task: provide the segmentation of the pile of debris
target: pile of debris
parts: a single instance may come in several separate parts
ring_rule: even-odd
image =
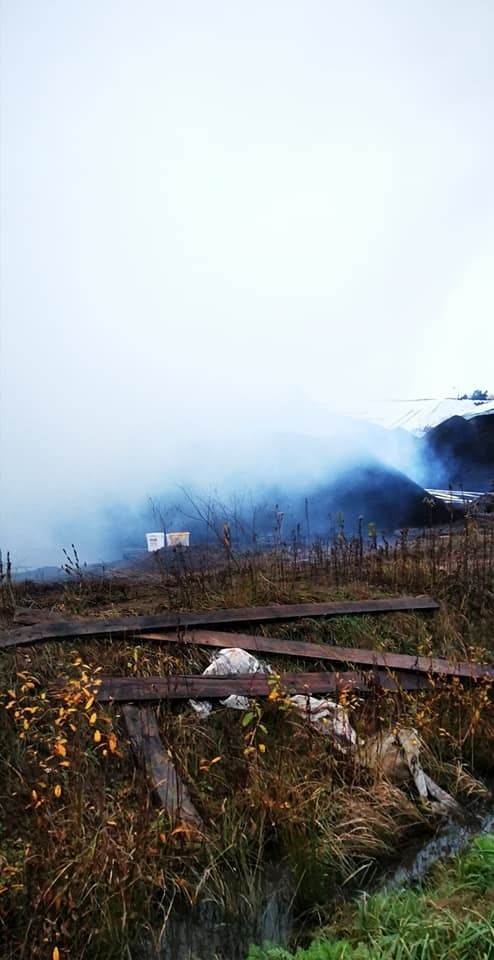
[[[474,517],[483,517],[491,515],[494,515],[494,492],[487,493],[477,499],[472,505],[470,512]]]
[[[348,712],[343,706],[328,698],[319,698],[309,695],[297,695],[287,698],[293,708],[315,727],[319,733],[332,737],[335,746],[339,751],[352,752],[362,765],[373,770],[379,775],[399,785],[412,779],[421,799],[431,801],[439,812],[457,814],[461,811],[458,803],[446,792],[423,770],[420,759],[421,742],[417,731],[410,727],[398,727],[380,732],[366,740],[358,740],[357,735],[350,722]],[[229,676],[263,674],[274,675],[270,664],[262,664],[255,656],[240,648],[223,648],[215,655],[202,675],[209,676]],[[219,702],[224,707],[244,711],[249,710],[249,697],[232,695]],[[210,702],[190,700],[190,705],[202,717],[208,717],[214,708]]]

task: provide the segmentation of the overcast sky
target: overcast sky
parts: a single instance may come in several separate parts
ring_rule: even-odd
[[[234,436],[290,427],[312,403],[331,408],[344,396],[375,397],[442,396],[478,387],[494,389],[494,2],[488,0],[252,0],[2,0],[1,178],[1,428],[3,541],[15,547],[18,527],[41,531],[51,509],[89,511],[94,499],[120,494],[138,497],[155,488],[164,473],[200,472],[199,455],[210,438],[227,438],[234,458]]]

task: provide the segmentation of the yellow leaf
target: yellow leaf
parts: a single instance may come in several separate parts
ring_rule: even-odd
[[[89,710],[92,706],[94,703],[95,697],[93,696],[91,696],[88,700],[86,704],[86,710]]]
[[[258,749],[261,754],[264,754],[266,750],[266,745],[263,743],[259,743],[258,745]]]
[[[170,836],[174,836],[180,834],[187,834],[190,832],[190,828],[186,826],[177,826],[171,831]]]
[[[93,712],[90,717],[89,719],[89,723],[92,725],[96,722],[97,718],[97,713],[95,712]]]
[[[117,749],[118,743],[117,738],[114,732],[112,731],[111,731],[108,736],[108,745],[109,749],[113,754]]]
[[[58,756],[65,757],[67,752],[65,746],[61,741],[57,741],[54,746],[54,753],[58,755]]]
[[[217,756],[210,761],[210,765],[216,764],[218,762],[223,758],[221,756]]]
[[[95,743],[99,743],[101,740],[101,732],[97,729],[96,728],[93,738]]]
[[[60,784],[56,784],[54,788],[54,791],[53,791],[56,798],[58,798],[60,797],[62,792],[62,788]]]
[[[53,949],[52,954],[52,960],[60,960],[60,955],[59,950],[57,946],[56,945]]]
[[[110,820],[112,819],[106,821],[107,825],[112,826],[117,826],[117,822],[114,820]]]

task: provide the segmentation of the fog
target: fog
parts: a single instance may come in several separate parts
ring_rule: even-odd
[[[272,481],[296,489],[328,479],[345,461],[356,463],[374,440],[337,418],[352,399],[450,395],[491,385],[494,338],[494,69],[491,55],[494,9],[490,2],[336,2],[332,0],[252,3],[103,0],[4,0],[2,7],[1,121],[0,544],[19,566],[61,562],[61,546],[75,542],[88,562],[112,552],[114,517],[139,519],[149,496],[174,497],[179,484],[199,490],[258,490]],[[420,480],[411,445],[399,441],[392,462]]]

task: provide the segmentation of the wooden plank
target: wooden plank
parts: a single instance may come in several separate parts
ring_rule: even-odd
[[[29,607],[16,607],[14,614],[13,620],[15,624],[25,626],[42,623],[59,622],[64,620],[63,614],[55,612],[49,609]]]
[[[42,641],[88,636],[122,635],[157,630],[177,630],[195,627],[208,627],[220,624],[227,625],[239,623],[264,623],[305,618],[314,618],[350,615],[378,614],[403,611],[435,611],[439,605],[429,597],[403,597],[373,600],[353,601],[337,601],[320,603],[276,605],[204,611],[180,612],[168,612],[150,616],[134,616],[54,622],[4,632],[0,637],[0,649]]]
[[[494,666],[464,662],[457,663],[441,658],[418,656],[355,648],[337,647],[321,643],[303,642],[218,631],[197,630],[178,635],[152,633],[140,635],[142,639],[156,640],[169,643],[181,643],[216,648],[239,648],[258,653],[268,653],[282,656],[314,659],[336,663],[376,667],[392,670],[405,671],[473,679],[483,679],[494,680]]]
[[[181,780],[173,764],[166,753],[160,737],[155,714],[151,707],[126,703],[122,708],[123,713],[133,748],[138,760],[144,767],[162,806],[173,820],[185,821],[192,824],[200,830],[204,830],[204,824],[193,804],[185,784]]]
[[[125,677],[119,678],[103,677],[101,684],[95,692],[98,701],[142,701],[200,699],[224,699],[232,694],[258,698],[268,696],[273,687],[267,675],[256,674],[252,675],[221,676],[175,675],[164,677],[149,677],[143,678]],[[429,678],[420,674],[411,674],[404,672],[397,678],[383,669],[365,672],[352,671],[343,673],[330,672],[310,673],[283,673],[279,679],[280,689],[290,694],[324,694],[355,690],[365,692],[380,686],[390,691],[428,689],[430,685]],[[58,690],[62,684],[58,684],[53,688]]]

